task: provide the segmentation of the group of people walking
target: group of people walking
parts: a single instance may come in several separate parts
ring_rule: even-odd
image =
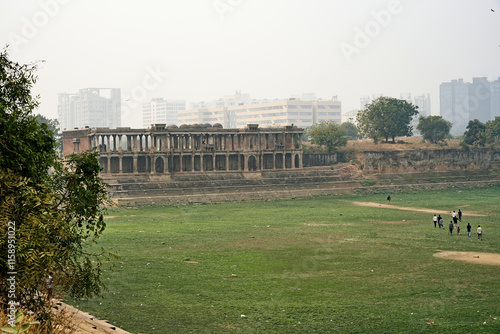
[[[460,233],[460,228],[457,223],[462,221],[462,212],[460,208],[457,214],[454,210],[451,215],[452,219],[448,226],[450,236],[453,235],[453,230],[456,230],[457,235],[461,234]],[[440,214],[439,216],[434,215],[433,218],[434,227],[436,228],[438,227],[444,229],[444,224],[443,219]],[[478,225],[477,232],[478,240],[482,240],[482,229],[480,225]],[[468,223],[466,227],[467,231],[467,237],[471,237],[472,226]]]

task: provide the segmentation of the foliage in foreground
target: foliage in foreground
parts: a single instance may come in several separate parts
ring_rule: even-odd
[[[51,274],[57,292],[74,296],[91,296],[100,292],[104,286],[101,278],[102,262],[111,255],[103,250],[94,250],[96,242],[106,226],[103,217],[108,200],[105,185],[99,177],[98,153],[92,152],[71,155],[63,160],[58,157],[53,132],[32,113],[38,105],[38,99],[31,96],[31,89],[36,80],[36,64],[23,65],[10,61],[5,49],[0,55],[0,213],[0,252],[6,256],[0,257],[0,303],[4,310],[10,305],[36,312],[42,321],[50,321],[50,302],[47,298],[45,280]]]

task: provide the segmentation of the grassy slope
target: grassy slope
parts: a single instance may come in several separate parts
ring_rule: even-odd
[[[353,206],[351,200],[385,202],[385,196],[324,197],[308,199],[264,202],[232,203],[208,205],[134,208],[112,210],[102,244],[122,256],[114,271],[105,274],[109,289],[102,298],[74,301],[73,304],[98,317],[135,333],[220,333],[241,332],[264,333],[329,333],[336,332],[433,333],[500,332],[500,270],[499,266],[477,265],[432,257],[436,250],[475,251],[500,253],[499,207],[500,187],[478,190],[446,191],[393,195],[393,205],[449,210],[461,208],[464,213],[463,229],[470,220],[474,232],[478,223],[484,228],[484,242],[462,235],[449,237],[445,231],[433,229],[432,214]],[[474,211],[488,215],[468,220],[467,211]],[[187,257],[198,264],[183,261]]]

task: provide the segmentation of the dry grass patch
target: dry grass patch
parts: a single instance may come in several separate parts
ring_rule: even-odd
[[[500,254],[494,253],[472,252],[445,251],[442,251],[433,255],[436,257],[454,260],[466,261],[472,263],[492,265],[500,265]]]

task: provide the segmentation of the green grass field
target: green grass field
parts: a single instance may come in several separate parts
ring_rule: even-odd
[[[385,204],[387,195],[330,197],[274,201],[111,209],[106,231],[100,240],[101,245],[122,256],[113,271],[106,271],[104,276],[108,287],[102,298],[69,301],[74,305],[96,316],[134,333],[500,333],[500,266],[477,264],[433,257],[438,250],[485,252],[500,253],[500,187],[495,188],[454,190],[393,195],[391,205],[452,211],[461,208],[464,213],[461,236],[449,236],[446,230],[434,229],[431,213],[356,206],[351,201],[369,201]],[[484,228],[483,241],[478,241],[475,233],[478,223]],[[469,221],[473,227],[473,238],[467,238],[465,226]],[[484,214],[481,218],[467,216],[468,211]],[[451,218],[447,214],[444,226]]]

